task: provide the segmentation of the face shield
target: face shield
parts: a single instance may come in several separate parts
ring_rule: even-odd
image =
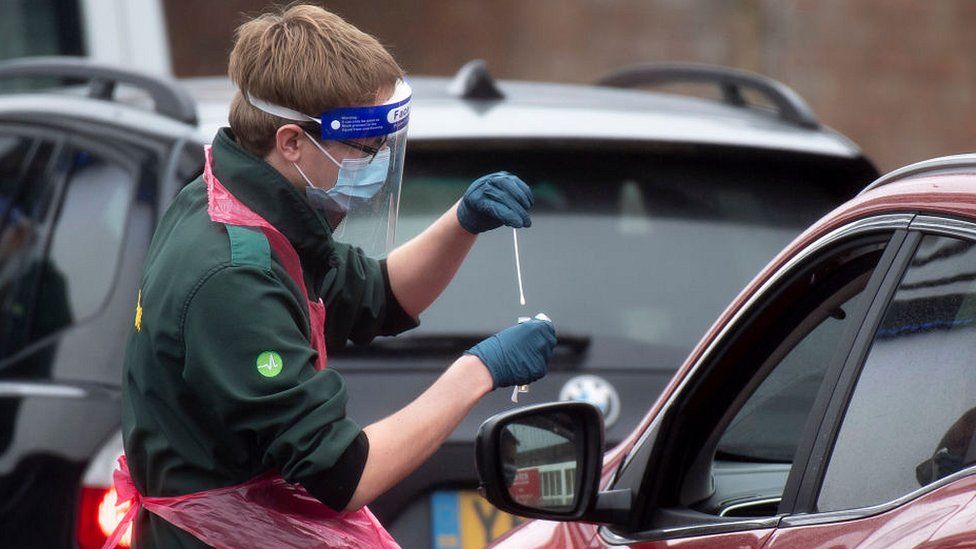
[[[397,84],[391,97],[381,105],[339,108],[324,112],[317,118],[245,95],[250,104],[263,111],[278,117],[301,122],[312,121],[320,125],[322,145],[314,135],[308,136],[312,143],[339,168],[336,183],[319,182],[296,167],[308,184],[307,193],[310,204],[326,217],[336,240],[362,248],[368,256],[378,258],[386,256],[393,249],[398,214],[411,94],[410,86],[401,80]],[[344,151],[342,155],[334,153],[340,150]]]

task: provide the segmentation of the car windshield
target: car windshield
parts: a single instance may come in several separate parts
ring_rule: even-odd
[[[553,318],[561,339],[578,343],[579,357],[589,367],[676,368],[712,322],[758,271],[804,228],[852,194],[851,176],[841,164],[807,158],[722,155],[710,149],[632,148],[545,144],[497,146],[453,143],[436,146],[408,146],[397,238],[399,244],[417,235],[460,198],[470,182],[481,175],[504,169],[516,174],[532,186],[536,200],[531,228],[518,231],[526,306],[519,307],[511,229],[485,232],[442,297],[423,315],[421,328],[400,337],[484,336],[513,323],[516,318],[541,311]]]

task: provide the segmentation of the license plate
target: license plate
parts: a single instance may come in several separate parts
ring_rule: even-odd
[[[434,549],[481,549],[507,531],[527,520],[500,511],[474,491],[437,491],[431,495],[431,507],[433,542]]]

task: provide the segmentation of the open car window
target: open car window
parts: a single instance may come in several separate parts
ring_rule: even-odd
[[[825,305],[812,312],[783,343],[785,354],[740,408],[720,439],[716,453],[717,462],[725,461],[791,464],[794,458],[800,435],[824,377],[827,366],[830,362],[830,352],[838,346],[850,323],[848,312],[854,310],[860,300],[865,282],[862,276],[839,290],[835,298],[825,301]],[[833,303],[849,295],[853,294],[840,304]]]
[[[822,416],[821,402],[852,347],[854,338],[886,269],[898,246],[888,244],[893,233],[874,233],[837,242],[781,276],[727,335],[667,411],[656,439],[642,494],[645,526],[650,536],[658,528],[679,525],[698,531],[739,519],[776,516],[804,441],[812,437]],[[905,233],[897,233],[899,243]]]
[[[776,514],[803,435],[829,366],[845,356],[851,342],[845,342],[865,305],[865,289],[884,249],[877,243],[846,251],[795,281],[793,287],[769,306],[768,316],[746,330],[768,330],[776,336],[758,339],[755,348],[732,360],[734,352],[719,367],[749,369],[754,372],[715,429],[721,432],[711,466],[712,490],[708,497],[694,506],[701,511],[722,516],[771,516]]]

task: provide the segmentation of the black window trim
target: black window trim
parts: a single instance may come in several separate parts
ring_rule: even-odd
[[[781,522],[781,527],[803,526],[846,521],[874,516],[894,509],[922,496],[968,476],[976,474],[976,465],[971,466],[896,498],[876,505],[843,510],[820,512],[816,510],[816,504],[829,460],[845,414],[874,338],[875,333],[922,238],[927,235],[940,235],[976,241],[976,222],[945,216],[924,215],[920,214],[913,219],[909,226],[909,235],[878,296],[873,304],[869,320],[865,322],[856,344],[856,353],[852,352],[845,367],[844,377],[835,391],[831,404],[830,419],[826,418],[817,439],[817,444],[811,455],[811,461],[816,456],[818,467],[808,470],[802,481],[795,514],[785,517]]]
[[[735,313],[711,342],[659,408],[652,423],[647,427],[620,466],[606,489],[620,489],[619,482],[625,481],[629,484],[636,478],[641,481],[644,475],[621,475],[631,465],[645,471],[654,451],[645,451],[648,444],[656,445],[663,419],[700,369],[717,358],[718,353],[736,335],[738,326],[749,319],[760,308],[765,297],[776,291],[786,279],[795,274],[797,268],[823,251],[843,241],[880,232],[891,233],[889,243],[878,265],[880,267],[866,289],[870,291],[872,282],[879,289],[883,278],[878,272],[888,273],[902,248],[908,228],[915,216],[914,212],[878,215],[855,220],[831,231],[803,249],[776,271]],[[724,533],[763,528],[776,528],[787,514],[781,513],[769,518],[716,520],[714,524],[685,527],[678,526],[641,532],[628,532],[614,531],[606,526],[599,527],[599,534],[605,543],[614,544],[640,543],[649,541]],[[789,493],[791,483],[789,479],[782,498],[791,506],[797,495]],[[645,496],[639,492],[640,487],[628,486],[636,493],[635,500]],[[792,489],[796,492],[798,481],[792,481]],[[795,468],[789,477],[800,476]],[[800,459],[803,440],[796,455]],[[822,394],[828,385],[826,382],[821,390]],[[847,361],[838,360],[842,365]]]

